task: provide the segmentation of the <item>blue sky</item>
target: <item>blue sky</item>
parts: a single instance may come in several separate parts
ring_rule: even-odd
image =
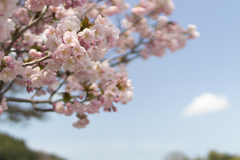
[[[236,0],[229,1],[217,0],[184,0],[180,1],[174,0],[176,8],[174,12],[168,19],[179,22],[184,28],[189,24],[196,24],[201,35],[198,39],[190,41],[185,48],[174,53],[168,52],[163,58],[152,57],[146,61],[140,59],[135,61],[128,66],[129,75],[132,80],[134,88],[134,100],[127,105],[119,105],[117,113],[108,113],[102,112],[99,114],[89,116],[90,120],[90,124],[87,128],[79,130],[72,127],[71,124],[75,121],[75,117],[67,117],[55,114],[49,114],[49,120],[41,121],[32,120],[28,127],[16,126],[18,125],[1,124],[0,130],[7,132],[17,137],[25,139],[29,147],[35,149],[57,154],[71,160],[161,160],[168,152],[179,150],[192,157],[199,155],[201,156],[206,155],[209,150],[214,149],[223,152],[240,154],[239,150],[240,146],[240,76],[239,72],[240,64],[240,44],[240,22],[238,16],[240,13],[240,1]],[[218,97],[225,97],[227,100],[227,105],[223,105],[224,110],[196,116],[186,117],[181,113],[193,102],[195,98],[201,96],[199,99],[204,101],[203,94],[210,93]],[[216,103],[211,101],[211,105]]]

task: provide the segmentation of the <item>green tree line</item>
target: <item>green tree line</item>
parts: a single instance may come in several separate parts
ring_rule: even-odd
[[[240,156],[238,155],[229,154],[225,153],[220,153],[216,151],[212,150],[214,151],[210,151],[206,157],[202,157],[192,158],[187,157],[184,153],[180,152],[173,152],[167,155],[164,159],[165,160],[240,160]]]
[[[54,155],[50,155],[42,152],[33,151],[28,148],[23,140],[22,140],[15,138],[3,133],[0,133],[0,160],[65,160],[62,158],[60,158]]]

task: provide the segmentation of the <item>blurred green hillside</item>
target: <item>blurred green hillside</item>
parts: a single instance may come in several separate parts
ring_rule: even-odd
[[[193,159],[186,156],[184,153],[180,152],[173,152],[167,155],[164,159],[165,160],[240,160],[240,156],[238,155],[233,155],[224,153],[220,153],[216,151],[210,151],[208,155],[205,157],[201,157],[193,158]]]
[[[240,156],[235,155],[225,154],[219,153],[215,151],[211,151],[208,155],[208,160],[240,160]]]
[[[26,147],[25,142],[22,140],[17,139],[10,136],[6,134],[0,133],[0,160],[65,160],[62,158],[60,158],[54,155],[50,155],[42,152],[33,151]]]

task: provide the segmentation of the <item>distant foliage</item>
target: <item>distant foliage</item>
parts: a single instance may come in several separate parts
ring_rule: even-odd
[[[211,151],[208,156],[208,160],[240,160],[240,156],[239,155],[235,155],[225,154],[219,153],[215,151]]]
[[[36,152],[31,150],[26,146],[24,141],[12,137],[6,134],[0,133],[0,160],[65,160],[52,155],[48,155],[44,153],[40,152]]]
[[[172,152],[165,157],[164,160],[240,160],[240,155],[233,155],[224,153],[220,153],[216,151],[210,151],[207,157],[199,157],[191,159],[192,158],[187,157],[184,153],[180,152]]]

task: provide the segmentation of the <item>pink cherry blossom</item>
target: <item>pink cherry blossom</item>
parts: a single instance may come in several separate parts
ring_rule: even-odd
[[[72,47],[78,44],[79,42],[78,43],[78,38],[76,34],[76,33],[68,31],[66,32],[65,32],[63,36],[63,40],[65,44]]]
[[[65,112],[65,110],[63,102],[57,102],[55,106],[55,111],[59,114],[64,114]]]
[[[85,29],[81,32],[78,33],[78,36],[82,39],[83,39],[84,42],[88,44],[92,42],[94,39],[95,38],[94,35],[93,31],[87,28]]]
[[[38,72],[37,74],[35,74],[31,75],[31,86],[34,88],[40,88],[44,83],[42,77]]]
[[[12,80],[16,77],[16,73],[14,69],[8,68],[4,68],[0,73],[0,80],[4,81],[5,82],[11,81]]]
[[[61,59],[66,59],[70,57],[71,55],[71,48],[68,46],[62,43],[62,44],[59,45],[56,52],[57,52],[58,57]]]
[[[52,52],[55,52],[58,47],[62,42],[60,38],[61,37],[58,37],[54,35],[50,35],[45,43],[47,48]]]

